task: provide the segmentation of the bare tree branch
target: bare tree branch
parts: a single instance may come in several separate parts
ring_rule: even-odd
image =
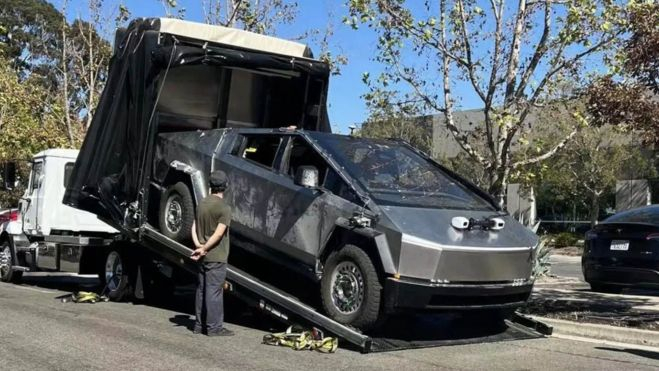
[[[576,126],[564,139],[555,146],[548,151],[543,154],[539,156],[524,160],[518,161],[512,164],[512,168],[518,168],[522,166],[533,164],[545,160],[549,158],[555,154],[561,149],[576,135],[579,130]]]
[[[544,22],[543,32],[540,40],[536,46],[534,53],[528,66],[524,72],[515,94],[515,98],[519,98],[522,96],[525,89],[538,64],[547,51],[547,41],[548,41],[551,28],[551,7],[550,3],[545,3]]]
[[[509,106],[512,102],[516,77],[518,70],[520,51],[520,47],[522,39],[526,14],[526,0],[519,0],[518,8],[515,26],[513,32],[513,36],[508,64],[506,76],[506,84],[504,104],[505,107]]]
[[[451,133],[456,141],[462,149],[474,159],[486,166],[490,163],[468,143],[466,136],[462,135],[454,123],[453,112],[453,106],[451,94],[451,89],[449,75],[450,68],[449,63],[449,57],[447,53],[442,53],[443,69],[443,85],[445,109],[445,123],[447,128]],[[446,0],[440,0],[440,40],[445,49],[446,35],[446,19],[445,12]]]
[[[467,62],[466,68],[468,73],[469,78],[474,89],[477,94],[483,102],[486,102],[486,97],[481,88],[475,73],[475,67],[472,58],[472,53],[469,33],[467,29],[467,21],[464,6],[463,0],[458,0],[458,10],[460,14],[460,29],[463,41]]]

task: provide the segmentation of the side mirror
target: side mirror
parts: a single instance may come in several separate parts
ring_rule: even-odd
[[[317,188],[319,185],[319,173],[317,168],[313,166],[301,166],[296,169],[294,181],[296,185],[302,186],[308,188]]]
[[[16,164],[13,162],[8,162],[3,165],[2,169],[3,187],[6,190],[12,190],[15,188],[17,179],[16,178]]]

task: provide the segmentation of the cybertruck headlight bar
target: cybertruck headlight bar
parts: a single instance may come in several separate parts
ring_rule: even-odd
[[[468,218],[459,216],[452,218],[451,224],[455,229],[462,230],[471,230],[476,227],[478,227],[483,230],[490,230],[497,231],[503,229],[505,225],[505,221],[500,218],[488,218],[480,219]]]

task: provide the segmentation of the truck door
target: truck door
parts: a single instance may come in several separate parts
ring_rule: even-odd
[[[43,159],[38,159],[33,162],[29,184],[19,205],[21,214],[23,218],[23,229],[26,234],[32,235],[37,234],[39,222],[38,218],[39,210],[39,205],[43,200],[43,189],[42,185],[44,177],[44,163]]]
[[[273,189],[277,190],[269,194],[268,209],[272,222],[267,234],[276,241],[281,241],[284,252],[301,260],[308,264],[313,264],[318,254],[333,228],[338,217],[350,217],[357,209],[356,204],[347,196],[351,196],[347,187],[325,159],[304,137],[296,135],[291,137],[282,160],[279,176],[273,183]],[[294,179],[296,171],[300,166],[314,166],[319,172],[319,189],[306,188],[295,183]]]

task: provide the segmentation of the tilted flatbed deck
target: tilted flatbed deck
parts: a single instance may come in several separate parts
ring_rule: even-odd
[[[364,353],[439,346],[538,338],[551,334],[551,327],[523,316],[517,315],[505,323],[503,328],[494,329],[494,331],[457,331],[446,328],[445,324],[435,323],[421,323],[422,332],[415,336],[409,336],[413,328],[407,328],[405,323],[399,334],[381,334],[376,337],[369,336],[352,327],[341,324],[322,314],[315,309],[283,291],[258,279],[247,273],[229,264],[227,271],[227,280],[232,286],[231,292],[240,298],[256,303],[259,308],[287,322],[298,320],[304,321],[348,342]],[[142,244],[164,258],[193,273],[197,272],[197,263],[190,259],[191,249],[163,235],[147,223],[141,230],[140,236]]]

